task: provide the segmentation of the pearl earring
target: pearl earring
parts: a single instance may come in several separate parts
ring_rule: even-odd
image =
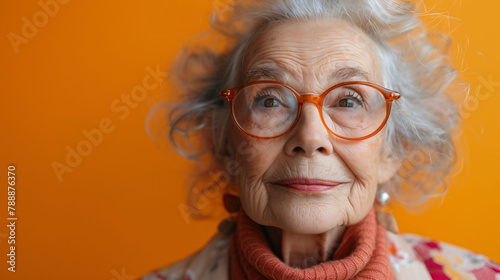
[[[376,213],[378,223],[384,227],[387,230],[396,234],[400,233],[395,219],[391,212],[392,210],[389,206],[390,196],[388,192],[382,191],[381,190],[377,192]]]

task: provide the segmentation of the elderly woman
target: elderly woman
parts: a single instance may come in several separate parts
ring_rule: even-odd
[[[171,113],[171,138],[180,151],[180,136],[190,137],[196,131],[199,138],[193,144],[206,149],[212,160],[211,171],[218,170],[220,175],[218,187],[224,190],[224,204],[232,216],[220,224],[219,231],[203,249],[184,260],[146,275],[143,279],[468,279],[499,279],[500,267],[487,258],[458,247],[413,234],[398,234],[394,219],[383,210],[389,199],[409,204],[421,202],[430,195],[440,191],[445,177],[453,167],[454,145],[450,135],[458,117],[446,90],[457,75],[438,46],[429,39],[411,4],[393,0],[270,0],[264,1],[234,2],[225,13],[215,15],[212,27],[224,44],[208,48],[192,48],[181,57],[173,74],[186,98]],[[183,155],[201,160],[200,152]]]

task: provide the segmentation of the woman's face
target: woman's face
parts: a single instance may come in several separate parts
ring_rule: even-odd
[[[329,133],[322,123],[318,109],[312,103],[305,103],[298,124],[289,134],[273,139],[259,139],[243,134],[233,123],[230,129],[230,160],[237,163],[238,171],[234,178],[244,209],[249,217],[259,224],[271,226],[298,233],[323,233],[335,227],[355,224],[365,217],[373,204],[378,184],[390,178],[397,168],[382,152],[384,130],[369,139],[356,141],[341,139]],[[382,84],[380,67],[374,44],[368,36],[359,29],[344,21],[322,20],[314,23],[283,23],[272,25],[258,34],[248,48],[244,63],[246,82],[258,80],[276,80],[292,87],[301,95],[320,95],[328,88],[340,82],[358,80]]]

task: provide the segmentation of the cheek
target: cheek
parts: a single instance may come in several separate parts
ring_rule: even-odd
[[[380,152],[383,138],[377,135],[371,138],[351,143],[347,143],[344,145],[338,145],[335,147],[335,151],[339,156],[351,172],[354,180],[367,185],[376,185],[378,172],[378,167],[380,163]]]
[[[263,177],[275,161],[281,151],[280,144],[275,140],[262,140],[247,136],[238,130],[231,134],[233,148],[232,158],[239,167],[239,171],[234,178],[241,200],[246,211],[255,213],[262,212],[269,201],[267,192],[262,180]]]
[[[356,214],[354,216],[361,217],[364,213],[368,211],[375,196],[378,184],[378,169],[380,162],[380,151],[383,138],[380,136],[374,136],[374,137],[361,141],[348,144],[338,147],[336,151],[350,172],[352,177],[352,185],[348,197],[350,203]]]
[[[241,168],[241,173],[239,177],[261,177],[276,158],[280,150],[278,146],[274,144],[272,140],[262,140],[251,137],[244,134],[238,131],[233,134],[232,148],[234,147],[232,156],[233,158]]]

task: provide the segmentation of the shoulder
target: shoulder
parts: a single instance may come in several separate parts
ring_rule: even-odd
[[[484,255],[478,254],[464,248],[441,241],[434,240],[428,237],[409,233],[397,234],[387,231],[387,237],[389,242],[390,260],[394,270],[397,279],[500,279],[500,265],[499,265]],[[416,278],[415,271],[420,276]]]
[[[186,258],[170,265],[162,268],[157,269],[141,277],[140,280],[179,280],[212,279],[223,280],[228,278],[229,264],[229,247],[230,239],[234,223],[229,219],[220,222],[218,231],[203,248]]]

